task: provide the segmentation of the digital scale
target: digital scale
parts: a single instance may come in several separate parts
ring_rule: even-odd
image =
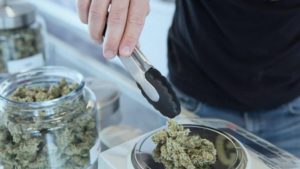
[[[216,164],[212,165],[210,169],[300,169],[300,160],[291,154],[280,149],[266,141],[254,135],[232,123],[223,120],[211,119],[197,119],[192,119],[176,120],[180,123],[185,125],[183,126],[190,129],[192,134],[198,134],[203,138],[205,138],[213,142],[217,150],[217,160]],[[150,137],[158,130],[150,132],[140,137],[103,152],[99,158],[99,168],[112,169],[164,169],[163,164],[155,163],[152,157],[152,152],[155,146]]]

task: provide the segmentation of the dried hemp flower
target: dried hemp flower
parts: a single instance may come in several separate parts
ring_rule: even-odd
[[[155,161],[163,164],[166,169],[209,169],[211,165],[216,162],[216,150],[213,143],[206,139],[202,139],[199,135],[191,135],[189,129],[184,129],[184,127],[173,120],[168,121],[168,128],[158,132],[152,137],[153,142],[157,145],[156,149],[154,150],[153,155]]]

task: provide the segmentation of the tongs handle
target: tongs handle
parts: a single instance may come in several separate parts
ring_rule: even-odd
[[[151,65],[150,65],[148,61],[143,54],[138,48],[135,48],[131,56],[129,57],[119,57],[119,58],[127,70],[131,75],[134,79],[141,87],[146,94],[152,101],[157,102],[159,101],[159,95],[157,91],[153,86],[151,83],[149,83],[145,76],[145,73],[153,66]]]
[[[149,83],[145,76],[145,74],[152,66],[146,58],[144,54],[141,52],[139,48],[135,47],[135,48],[131,56],[128,57],[124,56],[120,56],[118,57],[127,70],[131,75],[135,81],[139,84],[147,96],[154,102],[158,102],[160,97],[158,92],[157,91],[153,86],[151,83]],[[107,26],[106,24],[103,33],[103,38],[105,35],[107,27]]]

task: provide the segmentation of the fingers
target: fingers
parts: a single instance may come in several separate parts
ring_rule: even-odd
[[[120,44],[119,51],[120,56],[129,56],[133,51],[138,42],[141,33],[144,26],[146,16],[148,15],[150,9],[148,0],[131,0],[129,9],[125,31]]]
[[[107,26],[103,48],[104,56],[107,58],[112,58],[118,54],[121,56],[129,56],[132,52],[137,44],[142,30],[144,26],[145,19],[149,11],[149,0],[77,0],[77,3],[80,20],[84,23],[88,24],[90,34],[93,40],[98,42],[102,42],[103,33],[106,23]],[[111,10],[108,13],[108,8]]]
[[[112,0],[111,6],[108,18],[107,25],[107,29],[104,42],[104,56],[107,58],[112,58],[117,55],[119,47],[120,42],[123,36],[126,24],[127,17],[129,5],[130,0]]]
[[[108,8],[110,4],[110,0],[92,0],[89,10],[88,17],[88,25],[90,34],[93,40],[99,43],[102,41],[104,28],[106,23],[108,12]]]
[[[82,22],[87,24],[88,20],[88,12],[89,14],[88,10],[89,12],[90,2],[92,0],[77,0],[77,8],[79,15],[79,17],[81,21]]]

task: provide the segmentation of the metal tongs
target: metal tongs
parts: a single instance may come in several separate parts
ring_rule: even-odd
[[[161,75],[159,71],[153,67],[145,56],[140,49],[136,47],[130,57],[120,56],[118,57],[127,70],[136,82],[138,87],[143,95],[151,105],[163,115],[169,118],[173,118],[180,114],[181,110],[180,103],[176,95],[171,86],[165,77]],[[106,24],[103,32],[103,36],[105,36],[107,26]]]
[[[153,67],[144,55],[137,46],[130,57],[119,57],[119,58],[127,70],[131,75],[136,82],[142,93],[149,103],[163,115],[169,118],[173,118],[180,114],[181,109],[180,104],[176,95],[171,86],[165,77],[161,75],[159,71]]]

